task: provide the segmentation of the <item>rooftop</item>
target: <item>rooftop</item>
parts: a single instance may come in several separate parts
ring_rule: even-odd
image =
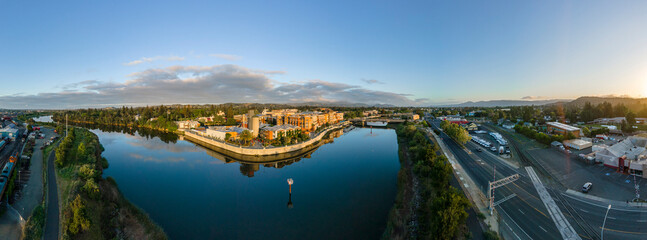
[[[581,129],[579,128],[565,124],[557,122],[548,122],[545,124],[558,128],[563,129],[569,131],[578,131]]]

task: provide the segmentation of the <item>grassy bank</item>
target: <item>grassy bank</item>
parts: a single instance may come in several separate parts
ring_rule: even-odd
[[[409,239],[412,233],[408,225],[413,213],[412,208],[415,191],[414,186],[410,160],[408,157],[408,149],[405,142],[402,138],[398,138],[398,142],[399,148],[398,152],[400,164],[400,170],[398,171],[397,186],[397,192],[394,204],[389,213],[387,221],[387,225],[382,237],[382,239]]]
[[[95,134],[83,128],[72,128],[55,150],[57,179],[61,209],[61,220],[63,239],[167,239],[166,234],[142,211],[125,199],[119,190],[114,180],[101,178],[103,170],[109,166],[106,159],[101,157],[101,152],[104,150]]]
[[[446,157],[440,154],[438,146],[432,144],[418,128],[423,126],[405,122],[396,129],[400,149],[401,169],[398,175],[398,193],[393,207],[388,218],[387,227],[383,236],[384,239],[461,239],[468,235],[468,230],[465,224],[468,215],[465,210],[470,206],[469,201],[463,196],[461,192],[450,185],[452,169]],[[415,216],[414,220],[417,231],[414,236],[408,230],[409,221],[411,216]],[[413,183],[413,178],[417,179],[417,190]],[[415,199],[416,191],[419,195],[419,199]],[[415,209],[415,215],[412,211],[408,209]]]

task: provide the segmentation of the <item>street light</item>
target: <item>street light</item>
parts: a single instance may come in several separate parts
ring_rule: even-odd
[[[603,231],[604,233],[604,228],[607,216],[608,216],[608,213],[611,208],[611,204],[609,204],[607,210],[607,211],[605,215],[605,219],[604,217],[601,233],[601,240],[605,239],[604,238]]]

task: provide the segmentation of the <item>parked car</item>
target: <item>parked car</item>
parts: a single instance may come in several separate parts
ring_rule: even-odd
[[[479,148],[474,149],[478,152],[482,152],[482,150],[483,149]]]
[[[590,182],[588,182],[584,184],[582,188],[582,192],[587,193],[591,190],[592,186],[592,183]]]
[[[496,152],[497,151],[496,147],[491,147],[490,149],[491,151]]]

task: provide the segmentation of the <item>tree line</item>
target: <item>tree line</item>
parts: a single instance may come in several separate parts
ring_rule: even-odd
[[[461,231],[464,227],[468,215],[466,211],[470,204],[461,191],[449,185],[452,174],[452,168],[446,157],[439,153],[439,148],[428,140],[423,132],[417,128],[415,124],[409,122],[401,125],[397,130],[398,137],[408,145],[409,154],[413,164],[413,171],[420,181],[420,190],[421,202],[418,208],[418,224],[419,222],[418,235],[418,239],[454,239]]]
[[[455,123],[452,123],[446,120],[445,120],[441,122],[440,126],[446,134],[456,141],[457,142],[462,145],[466,143],[471,140],[471,135],[470,137],[469,132],[459,125]]]

